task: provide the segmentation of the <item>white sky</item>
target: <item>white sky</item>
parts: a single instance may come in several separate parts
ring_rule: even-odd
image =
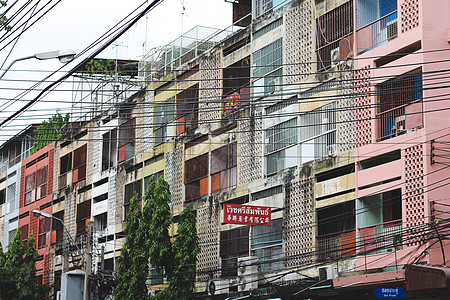
[[[4,68],[14,59],[42,52],[68,48],[73,49],[77,54],[144,2],[143,0],[64,0],[58,4],[46,15],[21,36],[6,62]],[[183,28],[185,32],[197,25],[201,25],[220,29],[224,29],[232,23],[232,5],[222,0],[184,0],[185,14],[182,18],[182,0],[165,0],[150,12],[113,44],[121,45],[110,47],[97,57],[102,58],[113,58],[126,59],[139,60],[145,52],[154,47],[166,44],[180,36]],[[12,98],[19,94],[21,89],[29,88],[34,83],[25,81],[42,79],[46,74],[39,72],[30,72],[22,70],[55,70],[61,66],[57,59],[53,60],[41,61],[32,59],[16,63],[0,82],[0,108],[0,121],[13,111],[24,105],[26,100],[32,99],[38,92],[33,92],[23,98],[21,102],[7,108],[1,105],[5,103],[4,98]],[[53,103],[41,103],[32,108],[31,115],[38,118],[47,119],[60,105]],[[0,145],[7,139],[9,132],[14,133],[19,128],[13,124],[22,126],[26,124],[39,122],[39,119],[30,120],[24,116],[0,132]],[[45,99],[60,99],[66,101],[71,95],[67,92],[55,91]],[[0,65],[4,62],[11,47],[0,51]],[[73,85],[64,85],[59,89],[70,89]],[[76,60],[68,65],[66,69],[75,66]]]

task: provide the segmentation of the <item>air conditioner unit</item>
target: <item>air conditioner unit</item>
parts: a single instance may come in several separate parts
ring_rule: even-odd
[[[337,267],[333,265],[330,266],[318,268],[319,274],[319,281],[321,281],[329,279],[334,279],[338,277],[338,274]]]
[[[246,257],[238,258],[238,276],[237,280],[238,286],[238,291],[240,292],[247,291],[252,289],[256,289],[258,286],[258,270],[256,262],[257,262],[257,258],[253,256]]]
[[[331,50],[330,54],[331,66],[333,67],[338,65],[340,60],[340,56],[339,47],[336,48]]]
[[[330,157],[336,157],[337,153],[337,145],[335,144],[331,144],[333,145],[328,145],[327,148],[327,156]]]
[[[207,295],[211,296],[215,295],[224,294],[228,294],[229,292],[229,280],[221,279],[216,279],[212,280],[208,280],[206,288]]]
[[[391,40],[397,37],[398,35],[398,33],[397,20],[391,20],[393,21],[389,21],[386,25],[387,39],[390,40]]]

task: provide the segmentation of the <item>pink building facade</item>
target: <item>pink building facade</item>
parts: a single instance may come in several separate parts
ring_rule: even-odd
[[[337,288],[353,282],[362,282],[354,287],[383,282],[392,283],[391,277],[403,280],[396,272],[404,265],[422,263],[427,265],[450,266],[450,242],[442,238],[449,232],[443,224],[450,218],[450,164],[450,102],[449,96],[450,90],[447,79],[450,68],[450,0],[425,1],[421,0],[355,0],[354,35],[355,79],[355,123],[356,223],[359,254],[356,261],[357,271],[383,269],[384,273],[374,276],[372,283],[366,279],[354,278],[347,280],[337,279],[334,283]]]

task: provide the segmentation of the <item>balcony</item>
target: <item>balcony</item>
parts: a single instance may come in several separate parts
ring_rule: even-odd
[[[396,136],[401,135],[421,127],[423,123],[422,118],[422,99],[384,111],[381,113],[377,114],[377,118],[379,121],[379,140],[385,140]]]
[[[317,237],[318,261],[324,261],[328,259],[337,259],[348,256],[353,256],[356,252],[356,232],[357,231],[353,230],[343,232],[324,235]]]
[[[423,101],[422,72],[420,68],[414,70],[395,77],[377,85],[378,109],[377,117],[379,124],[378,140],[385,140],[405,133],[412,130],[423,127]]]
[[[397,14],[397,10],[389,14],[378,19],[358,29],[356,33],[357,49],[357,53],[358,55],[377,47],[397,37],[398,35]]]
[[[368,254],[383,253],[387,251],[392,251],[392,249],[401,249],[402,243],[402,222],[403,221],[399,220],[392,221],[383,223],[369,226],[357,229],[359,230],[359,254]]]

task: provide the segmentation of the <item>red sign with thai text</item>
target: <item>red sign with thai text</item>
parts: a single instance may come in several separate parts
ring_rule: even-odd
[[[246,205],[228,204],[224,204],[224,223],[237,224],[254,225],[258,225],[271,226],[271,207],[254,206]]]

